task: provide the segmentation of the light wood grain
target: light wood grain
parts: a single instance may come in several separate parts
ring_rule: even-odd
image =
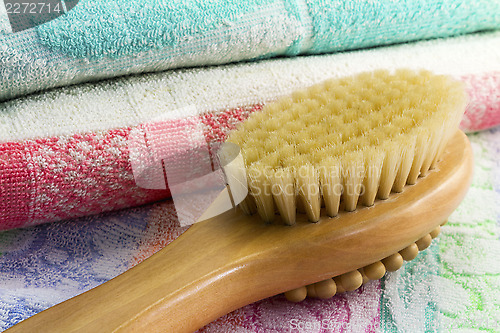
[[[322,217],[318,223],[309,223],[305,215],[299,215],[295,226],[265,225],[256,217],[245,216],[238,211],[232,211],[208,221],[196,224],[168,246],[142,263],[112,280],[79,296],[55,306],[11,328],[6,332],[190,332],[233,310],[253,302],[285,291],[316,282],[368,265],[399,251],[418,240],[446,220],[463,198],[470,184],[473,164],[470,146],[465,135],[457,131],[436,169],[413,185],[405,187],[402,193],[393,194],[386,200],[377,202],[370,208],[359,208],[354,212],[343,212],[334,218]]]

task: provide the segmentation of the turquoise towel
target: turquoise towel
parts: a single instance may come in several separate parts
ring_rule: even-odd
[[[372,0],[329,1],[315,0],[243,0],[236,1],[172,0],[80,0],[74,8],[58,18],[38,27],[17,33],[11,33],[5,7],[0,0],[0,101],[49,88],[140,72],[165,70],[170,68],[217,64],[276,56],[334,52],[439,37],[445,37],[478,31],[500,28],[500,0],[424,0],[420,1]]]

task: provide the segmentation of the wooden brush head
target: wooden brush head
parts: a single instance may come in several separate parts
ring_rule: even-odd
[[[354,211],[360,201],[365,206],[372,206],[376,198],[387,199],[391,192],[401,192],[405,184],[414,184],[419,176],[425,176],[429,169],[434,168],[451,136],[456,130],[465,109],[467,99],[462,83],[445,76],[437,75],[424,71],[399,70],[392,74],[386,71],[377,71],[339,79],[333,79],[296,92],[264,107],[262,112],[254,113],[234,131],[230,134],[228,141],[238,144],[241,148],[246,164],[250,194],[249,199],[242,207],[249,213],[254,205],[262,219],[268,222],[274,221],[276,208],[286,224],[295,224],[297,208],[306,213],[311,222],[319,221],[322,202],[329,217],[336,216],[340,210]]]

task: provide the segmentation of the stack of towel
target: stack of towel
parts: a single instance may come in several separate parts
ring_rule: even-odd
[[[471,100],[460,127],[471,133],[500,124],[500,1],[480,0],[373,1],[262,0],[258,1],[115,1],[80,0],[73,9],[56,19],[32,29],[12,34],[5,8],[0,0],[0,230],[26,228],[0,232],[0,329],[4,329],[40,311],[110,279],[148,257],[185,230],[178,227],[172,202],[152,203],[169,196],[168,190],[148,190],[136,186],[129,161],[128,138],[134,128],[187,106],[194,106],[208,142],[223,141],[229,130],[270,101],[294,90],[323,80],[379,68],[423,68],[464,80]],[[207,326],[201,331],[304,331],[307,322],[315,333],[326,327],[336,331],[436,331],[457,328],[498,331],[500,314],[497,304],[500,268],[499,213],[495,204],[500,194],[498,158],[500,131],[494,129],[470,135],[476,155],[476,176],[468,197],[450,220],[439,240],[403,269],[357,291],[325,300],[309,300],[294,306],[278,296],[244,307]],[[181,123],[169,122],[168,128],[182,131]]]

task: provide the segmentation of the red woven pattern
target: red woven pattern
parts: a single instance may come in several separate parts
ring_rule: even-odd
[[[131,128],[125,128],[93,133],[88,133],[18,142],[0,143],[0,230],[21,227],[88,215],[140,205],[156,201],[170,196],[168,190],[149,190],[141,188],[136,185],[129,160],[128,139]],[[220,141],[224,139],[228,131],[254,111],[260,109],[261,105],[204,114],[200,119],[205,126],[205,135],[208,142]]]
[[[465,82],[470,98],[470,102],[466,111],[465,115],[461,124],[461,128],[466,131],[477,131],[500,125],[500,72],[494,72],[475,75],[470,75],[461,77],[461,80]]]

